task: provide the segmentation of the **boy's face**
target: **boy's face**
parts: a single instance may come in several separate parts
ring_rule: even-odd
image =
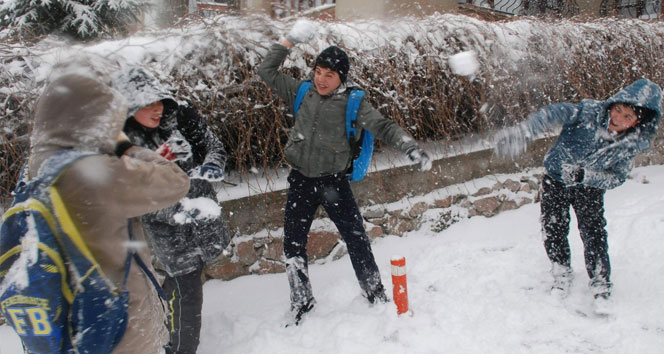
[[[336,71],[326,68],[320,66],[316,66],[314,74],[314,82],[318,93],[322,96],[326,96],[330,94],[335,90],[341,85],[341,80],[338,73]]]
[[[134,114],[134,119],[140,124],[145,127],[150,128],[155,128],[159,126],[163,111],[164,107],[162,101],[157,101],[144,107],[138,111]]]
[[[609,123],[608,130],[614,132],[619,133],[624,131],[635,126],[638,120],[637,116],[633,109],[629,105],[618,103],[613,105],[609,111]]]

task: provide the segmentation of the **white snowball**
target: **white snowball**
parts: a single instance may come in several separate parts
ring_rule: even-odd
[[[451,69],[454,74],[464,76],[468,76],[474,74],[479,68],[479,64],[477,60],[476,53],[473,51],[465,51],[453,55],[449,57],[448,61]]]

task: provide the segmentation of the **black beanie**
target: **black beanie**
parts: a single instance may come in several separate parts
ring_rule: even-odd
[[[330,46],[322,51],[315,60],[314,67],[320,66],[326,68],[336,71],[339,75],[342,83],[345,83],[347,78],[350,67],[350,64],[348,56],[345,51],[336,46]]]

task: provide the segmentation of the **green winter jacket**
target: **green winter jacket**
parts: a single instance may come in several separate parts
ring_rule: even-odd
[[[289,139],[284,150],[287,162],[295,169],[307,177],[319,177],[347,171],[352,161],[351,147],[346,137],[345,126],[346,106],[351,88],[343,85],[329,96],[320,96],[313,85],[302,101],[294,126],[289,135]],[[405,153],[412,148],[417,148],[417,143],[410,135],[392,121],[384,117],[365,99],[361,104],[357,118],[358,137],[361,133],[361,129],[367,129],[377,138]],[[285,101],[292,113],[297,90],[302,82],[280,72],[279,68],[289,53],[289,49],[279,44],[274,44],[258,69],[258,75]]]

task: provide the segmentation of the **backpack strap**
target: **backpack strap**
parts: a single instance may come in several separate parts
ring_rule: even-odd
[[[352,182],[360,181],[364,178],[369,168],[373,151],[374,140],[373,135],[370,131],[363,129],[359,141],[356,124],[358,112],[364,95],[364,91],[355,89],[351,91],[346,108],[346,135],[352,147],[357,146],[353,149],[358,150],[357,143],[361,144],[359,147],[359,154],[355,156],[352,162],[352,168],[348,179]]]
[[[127,255],[124,278],[123,283],[123,287],[125,287],[128,276],[132,258],[134,259],[143,272],[148,278],[153,285],[159,296],[165,301],[167,301],[166,295],[161,286],[154,275],[147,266],[138,254],[134,251],[130,250]],[[128,230],[130,242],[134,240],[131,220],[128,223]]]
[[[347,139],[351,140],[351,137],[357,137],[357,133],[356,124],[357,116],[361,102],[364,96],[364,91],[355,89],[351,91],[347,104],[346,111],[346,133]]]
[[[293,113],[294,117],[296,116],[300,106],[301,106],[302,101],[312,85],[311,81],[307,80],[302,82],[299,87],[296,96],[293,109]]]

